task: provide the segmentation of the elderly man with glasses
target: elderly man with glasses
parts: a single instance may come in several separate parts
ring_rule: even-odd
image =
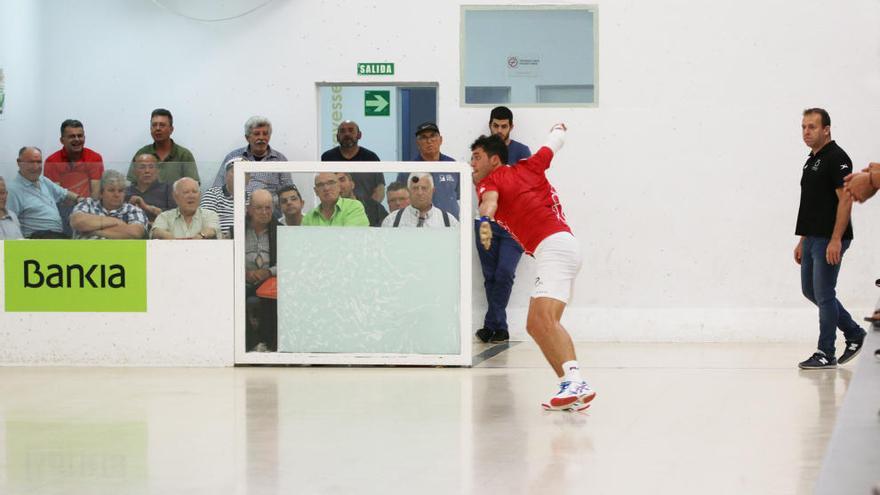
[[[319,199],[319,204],[302,219],[302,226],[369,226],[369,222],[362,204],[359,200],[341,197],[340,187],[336,173],[325,172],[316,174],[314,190]]]

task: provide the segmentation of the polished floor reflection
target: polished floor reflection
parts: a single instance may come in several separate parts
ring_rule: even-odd
[[[554,390],[554,378],[533,343],[521,343],[494,350],[500,352],[470,369],[408,368],[330,368],[326,367],[202,369],[0,368],[0,494],[391,494],[395,493],[614,494],[810,494],[851,372],[847,369],[802,372],[795,365],[810,350],[800,344],[579,344],[578,353],[587,377],[599,393],[593,407],[585,413],[548,413],[538,403]]]

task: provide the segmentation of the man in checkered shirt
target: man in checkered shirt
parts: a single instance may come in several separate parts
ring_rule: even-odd
[[[245,135],[248,145],[234,150],[227,154],[222,163],[226,164],[234,158],[241,157],[246,161],[269,162],[275,161],[282,162],[288,161],[285,155],[269,146],[272,133],[272,124],[266,117],[258,116],[252,116],[244,125]],[[245,188],[247,195],[258,189],[265,189],[271,192],[273,196],[277,196],[278,190],[285,186],[292,185],[293,181],[291,175],[287,173],[255,172],[249,174],[249,178]],[[211,187],[221,187],[225,181],[225,168],[221,166]]]
[[[143,210],[138,207],[124,201],[126,185],[126,179],[122,173],[112,170],[107,170],[102,176],[100,183],[100,194],[98,200],[90,198],[77,204],[69,217],[74,239],[140,239],[144,238],[147,223],[147,219]]]

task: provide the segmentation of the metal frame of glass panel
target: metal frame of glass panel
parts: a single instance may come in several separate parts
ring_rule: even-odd
[[[459,173],[461,179],[460,210],[463,221],[459,228],[459,282],[458,286],[459,316],[459,347],[457,352],[452,354],[432,354],[317,352],[292,353],[286,352],[246,352],[245,346],[246,330],[245,311],[246,303],[244,246],[245,219],[244,174],[256,172],[315,173],[328,170],[326,163],[316,162],[241,162],[234,169],[235,235],[234,243],[235,251],[235,343],[234,356],[236,365],[259,364],[393,365],[433,365],[470,366],[472,362],[471,309],[472,269],[473,229],[470,219],[473,210],[469,179],[471,171],[467,164],[447,162],[358,162],[357,172],[448,172]]]

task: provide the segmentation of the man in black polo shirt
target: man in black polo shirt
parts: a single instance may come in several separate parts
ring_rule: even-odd
[[[373,152],[368,149],[359,146],[359,141],[363,136],[356,122],[347,120],[340,123],[337,129],[337,138],[338,146],[325,152],[321,156],[321,162],[380,161],[379,157]],[[383,202],[385,191],[385,180],[383,173],[360,173],[352,172],[352,176],[355,186],[354,192],[357,199],[362,201],[366,198],[370,198],[379,203]]]
[[[802,137],[811,152],[803,168],[800,201],[795,235],[802,236],[794,251],[794,259],[801,267],[802,294],[819,307],[819,330],[818,350],[809,358],[798,365],[803,369],[835,368],[838,361],[835,357],[836,327],[843,331],[847,345],[838,363],[843,364],[853,359],[861,349],[866,333],[853,319],[836,297],[836,283],[843,255],[850,245],[853,235],[850,220],[852,200],[844,191],[844,178],[852,172],[852,160],[831,138],[830,117],[821,107],[804,110],[802,125]]]

